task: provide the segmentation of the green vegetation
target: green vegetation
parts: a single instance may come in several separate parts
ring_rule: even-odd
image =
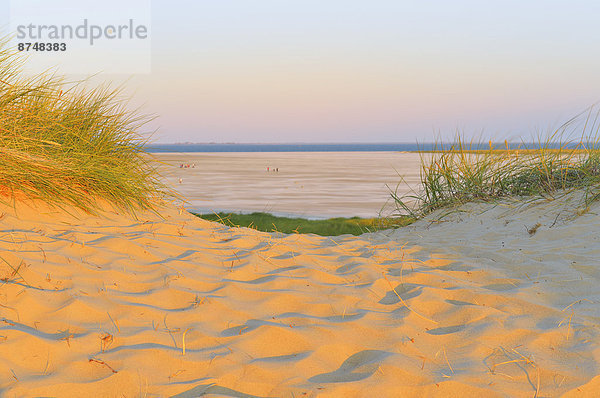
[[[22,58],[15,49],[9,49],[5,40],[0,42],[0,200],[6,201],[6,197],[23,197],[43,200],[56,205],[70,204],[91,212],[95,209],[99,198],[107,200],[119,207],[131,210],[138,208],[151,208],[155,197],[162,194],[163,187],[159,182],[154,169],[145,155],[144,146],[145,142],[138,132],[150,118],[128,111],[119,91],[105,86],[86,91],[83,82],[66,84],[64,79],[49,73],[28,77],[22,73]]]
[[[406,216],[395,218],[371,218],[367,219],[355,217],[351,218],[333,218],[325,220],[311,220],[300,218],[277,217],[267,213],[256,212],[251,214],[224,213],[195,215],[207,220],[219,222],[228,226],[253,228],[261,231],[272,232],[280,232],[289,234],[294,233],[312,233],[324,236],[334,236],[346,234],[358,235],[369,232],[408,225],[415,220],[410,217]]]
[[[483,148],[481,143],[465,143],[464,137],[458,136],[455,143],[448,146],[440,145],[436,150],[421,154],[421,190],[402,197],[394,195],[398,208],[415,217],[421,217],[437,209],[461,204],[472,201],[492,201],[505,197],[552,197],[558,193],[576,189],[584,189],[586,205],[600,197],[600,150],[598,146],[599,113],[592,108],[570,120],[544,139],[539,139],[535,148],[503,149],[493,148],[491,142],[487,151],[472,148]],[[570,138],[575,135],[579,137],[576,141]]]

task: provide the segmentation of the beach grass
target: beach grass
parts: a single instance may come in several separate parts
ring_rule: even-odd
[[[140,132],[151,118],[128,109],[127,99],[122,94],[121,90],[106,85],[89,89],[85,81],[69,82],[51,72],[27,76],[23,72],[24,59],[16,49],[8,47],[7,40],[0,40],[0,200],[6,202],[17,197],[42,200],[61,207],[66,203],[94,213],[100,198],[128,210],[153,207],[154,199],[164,193],[154,168],[144,149],[146,142]]]
[[[538,137],[534,145],[523,144],[514,150],[507,141],[504,148],[495,147],[490,141],[487,149],[481,150],[485,146],[481,141],[468,141],[459,133],[452,144],[438,144],[433,151],[421,152],[420,190],[402,196],[392,193],[400,213],[419,218],[441,208],[452,207],[474,201],[492,201],[508,197],[519,197],[523,198],[540,197],[551,198],[562,192],[578,189],[584,190],[585,206],[600,197],[600,178],[599,113],[595,106],[571,119],[546,136]]]
[[[237,227],[246,227],[267,232],[279,232],[288,234],[297,233],[311,233],[323,236],[337,236],[347,234],[358,235],[379,230],[404,226],[409,224],[415,220],[411,217],[406,216],[390,218],[361,218],[357,217],[347,218],[333,218],[322,220],[312,220],[301,218],[297,218],[281,217],[266,213],[260,212],[256,212],[249,214],[226,213],[201,214],[195,214],[199,217],[210,221],[214,221],[228,226]]]

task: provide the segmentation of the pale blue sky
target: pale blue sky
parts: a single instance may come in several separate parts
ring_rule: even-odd
[[[398,142],[431,141],[436,130],[449,137],[457,127],[469,134],[485,130],[491,138],[526,138],[537,129],[546,129],[600,100],[600,27],[600,3],[589,1],[434,1],[275,0],[161,1],[152,1],[152,74],[131,76],[127,82],[128,91],[135,92],[135,103],[144,103],[146,111],[159,114],[157,140],[161,142],[189,141],[200,142]],[[120,81],[124,76],[108,75],[108,79]]]

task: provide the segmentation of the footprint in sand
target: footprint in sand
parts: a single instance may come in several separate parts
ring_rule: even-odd
[[[230,337],[237,336],[253,331],[261,326],[268,325],[279,327],[283,327],[285,326],[278,323],[273,322],[269,322],[255,319],[249,319],[245,324],[228,328],[221,332],[221,336],[226,337]]]
[[[304,352],[300,352],[292,354],[275,356],[259,358],[256,358],[250,361],[250,363],[257,362],[266,362],[275,363],[292,362],[299,361],[308,357],[313,351],[306,351]]]
[[[466,325],[457,325],[453,326],[441,327],[433,329],[427,331],[428,334],[433,335],[445,335],[455,333],[464,330],[466,327]]]
[[[358,381],[370,377],[378,368],[383,360],[393,354],[389,352],[377,350],[364,350],[353,355],[346,359],[338,369],[332,372],[315,375],[308,380],[314,383],[328,383],[349,382]]]
[[[379,304],[387,305],[391,305],[396,304],[400,302],[398,295],[404,300],[408,300],[415,297],[419,296],[422,292],[422,286],[414,284],[407,283],[403,283],[395,287],[395,291],[388,291],[385,296],[379,302]]]
[[[207,384],[205,385],[200,385],[179,394],[170,397],[173,398],[194,398],[203,396],[208,395],[212,395],[229,397],[242,398],[267,398],[253,395],[246,394],[229,388],[219,386],[215,384]]]
[[[458,306],[475,306],[476,304],[464,301],[458,300],[446,299],[448,300],[445,300],[447,303]]]

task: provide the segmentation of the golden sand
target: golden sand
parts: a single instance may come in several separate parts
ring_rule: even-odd
[[[594,397],[600,391],[597,306],[600,256],[598,205],[578,217],[568,197],[550,202],[540,201],[531,204],[469,205],[435,223],[433,217],[401,230],[351,237],[328,238],[311,235],[278,235],[228,227],[202,220],[171,205],[163,205],[158,214],[143,212],[135,218],[109,210],[98,216],[52,209],[39,202],[0,207],[0,390],[5,397],[169,397],[223,396],[238,397],[432,397],[555,396]]]

